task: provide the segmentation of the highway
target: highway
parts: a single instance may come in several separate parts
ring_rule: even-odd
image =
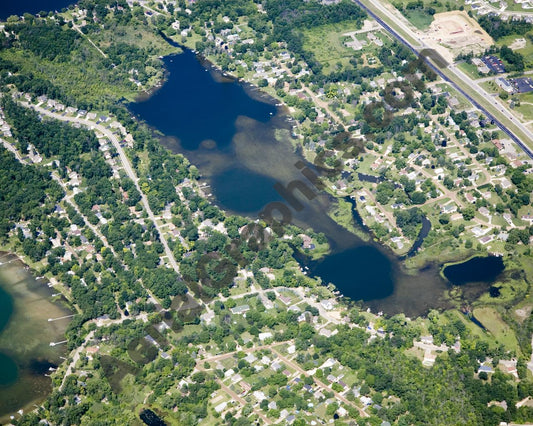
[[[460,93],[489,119],[491,120],[508,136],[533,160],[533,151],[516,135],[495,116],[476,100],[466,91],[461,88],[455,81],[448,77],[442,69],[433,64],[427,57],[422,57],[433,71]],[[533,133],[506,109],[501,104],[467,76],[454,65],[451,65],[446,68],[465,84],[472,88],[490,104],[499,109],[501,114],[515,125],[527,137],[529,142],[533,142]],[[422,49],[416,47],[407,40],[368,7],[359,0],[352,0],[357,4],[371,17],[377,21],[381,26],[400,42],[418,56]],[[416,41],[417,38],[409,28],[402,23],[381,5],[379,1],[371,0],[373,5],[388,16],[388,18],[397,23],[402,30]]]

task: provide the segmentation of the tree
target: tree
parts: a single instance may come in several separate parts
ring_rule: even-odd
[[[464,220],[468,221],[472,220],[475,216],[475,214],[476,212],[474,207],[473,206],[469,206],[461,210],[461,214],[463,215]]]

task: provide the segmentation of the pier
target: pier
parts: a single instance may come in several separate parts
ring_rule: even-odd
[[[52,318],[48,318],[48,322],[50,322],[64,319],[73,317],[76,315],[74,314],[70,314],[72,315],[61,316],[63,317]]]

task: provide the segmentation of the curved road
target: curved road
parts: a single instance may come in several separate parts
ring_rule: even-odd
[[[81,124],[90,129],[96,129],[112,142],[119,155],[122,165],[128,176],[134,183],[141,196],[141,201],[147,213],[149,218],[154,224],[159,234],[159,237],[164,247],[165,252],[171,266],[180,277],[179,267],[168,245],[167,241],[156,220],[156,218],[149,205],[146,195],[142,192],[138,182],[139,180],[119,142],[118,138],[108,129],[103,126],[82,118],[65,116],[52,112],[38,106],[30,104],[26,102],[21,102],[22,105],[32,108],[40,113],[58,120],[77,123]]]

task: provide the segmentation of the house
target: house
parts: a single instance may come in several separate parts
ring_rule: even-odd
[[[472,204],[476,202],[476,198],[471,194],[470,193],[466,193],[465,196],[466,201]]]
[[[319,335],[321,335],[327,337],[331,337],[332,335],[332,331],[328,329],[324,328],[323,328],[319,331]]]
[[[215,411],[220,414],[223,410],[224,411],[227,405],[227,402],[222,402],[215,407]]]
[[[99,352],[99,346],[90,346],[86,348],[86,351],[88,355],[93,355]]]
[[[251,364],[252,363],[256,361],[258,359],[251,353],[247,355],[244,359],[246,361]]]
[[[485,207],[480,207],[478,211],[479,211],[479,213],[487,217],[490,217],[490,211]]]
[[[271,332],[266,332],[262,333],[258,333],[260,334],[258,336],[260,341],[264,341],[264,340],[272,338],[273,336]]]
[[[339,409],[337,411],[338,416],[340,417],[344,417],[348,415],[348,411],[344,408],[343,407],[339,407]]]
[[[246,393],[250,391],[251,389],[251,385],[248,383],[244,381],[241,381],[239,384],[243,390],[243,393]]]
[[[328,310],[332,310],[334,306],[331,300],[323,300],[319,303],[323,306],[324,309]]]
[[[230,309],[230,311],[233,313],[231,314],[241,315],[249,311],[250,309],[249,305],[245,304],[246,305],[241,305]]]
[[[489,243],[489,242],[493,241],[494,237],[493,235],[488,235],[479,239],[479,242],[484,245]]]
[[[478,374],[482,372],[488,373],[492,373],[493,371],[492,367],[483,365],[480,365],[479,369],[478,370]]]
[[[253,394],[254,397],[260,402],[268,398],[266,396],[262,391],[254,391]]]
[[[315,248],[315,246],[312,241],[311,237],[308,236],[304,234],[300,234],[299,236],[301,237],[303,242],[302,247],[305,249],[311,249],[311,250]]]
[[[448,214],[453,213],[457,211],[457,207],[456,205],[452,203],[453,204],[448,204],[441,207],[441,212],[444,214]]]
[[[333,367],[337,362],[336,360],[332,358],[328,358],[320,367],[320,368],[324,368]]]
[[[271,366],[272,369],[277,372],[279,370],[282,368],[281,364],[276,361],[272,363]]]
[[[365,406],[368,406],[372,404],[373,402],[371,398],[366,396],[362,396],[361,395],[360,400]]]

